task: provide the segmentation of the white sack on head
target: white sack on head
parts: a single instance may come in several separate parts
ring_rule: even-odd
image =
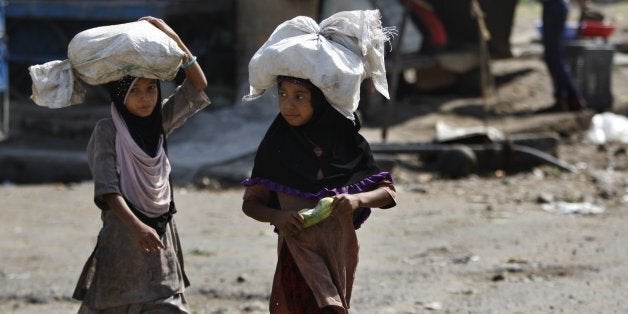
[[[157,79],[170,80],[174,78],[179,68],[184,53],[178,46],[174,40],[147,21],[138,21],[128,23],[98,27],[86,30],[79,33],[72,39],[68,46],[68,57],[77,75],[88,84],[97,85],[120,79],[127,75]]]
[[[382,28],[379,10],[369,10],[365,11],[347,11],[334,14],[317,25],[315,21],[309,17],[299,16],[280,24],[266,42],[255,54],[249,64],[249,73],[250,93],[244,99],[251,99],[257,97],[276,84],[277,75],[291,76],[309,80],[322,91],[331,105],[348,119],[353,120],[353,112],[357,109],[360,98],[360,85],[364,79],[371,78],[377,91],[389,99],[384,59],[384,46],[392,30]]]
[[[29,72],[32,82],[32,93],[31,98],[37,105],[54,109],[83,103],[85,97],[86,91],[81,82],[75,78],[69,60],[54,60],[41,65],[34,65],[29,67]]]

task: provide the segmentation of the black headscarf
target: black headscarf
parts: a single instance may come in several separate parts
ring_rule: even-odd
[[[160,136],[164,133],[162,124],[161,101],[161,91],[160,84],[157,84],[158,92],[157,103],[152,113],[146,117],[140,117],[133,114],[128,111],[124,103],[125,98],[129,89],[136,81],[136,77],[126,76],[119,80],[108,83],[105,86],[108,91],[112,101],[115,105],[117,110],[123,118],[132,137],[137,145],[148,155],[153,157],[157,154]]]
[[[314,111],[312,118],[304,125],[297,127],[290,126],[281,114],[277,115],[260,144],[258,148],[252,173],[252,180],[260,179],[304,192],[316,194],[325,189],[335,189],[356,183],[371,175],[381,173],[375,163],[368,143],[358,132],[360,128],[359,121],[356,116],[355,122],[346,118],[331,106],[320,90],[306,80],[279,76],[278,85],[285,79],[306,86],[311,92]],[[314,153],[317,146],[322,150],[323,154],[319,157]],[[316,174],[322,169],[323,177],[319,179]]]

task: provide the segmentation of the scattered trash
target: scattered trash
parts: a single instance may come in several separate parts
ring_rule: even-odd
[[[30,279],[31,276],[30,273],[9,273],[7,276],[9,280],[26,280]]]
[[[424,305],[424,307],[428,310],[441,310],[443,306],[442,305],[440,302],[431,302]]]
[[[539,204],[549,204],[553,202],[554,200],[554,195],[547,193],[542,193],[538,195],[536,201]]]
[[[584,215],[595,214],[600,214],[604,212],[604,208],[600,206],[592,204],[587,202],[573,203],[559,201],[541,205],[542,209],[549,212],[565,214],[580,214]]]
[[[501,141],[506,140],[505,134],[499,130],[493,127],[479,126],[468,127],[464,128],[458,127],[454,127],[440,121],[438,121],[435,127],[436,131],[436,137],[437,141],[444,142],[456,139],[476,137],[481,136],[486,138],[491,141]]]
[[[244,275],[240,275],[236,278],[236,282],[239,283],[243,283],[248,281],[246,277]]]
[[[448,292],[452,294],[463,295],[471,295],[475,293],[476,291],[473,289],[456,289],[454,290],[449,290]]]
[[[604,144],[610,142],[615,142],[628,143],[628,118],[624,116],[615,114],[610,112],[605,112],[593,116],[591,126],[586,135],[588,140],[596,144]]]

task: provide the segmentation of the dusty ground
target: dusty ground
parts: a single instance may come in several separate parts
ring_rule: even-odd
[[[627,313],[628,306],[624,300],[628,289],[628,253],[625,242],[628,237],[628,163],[625,144],[593,145],[584,140],[584,131],[562,137],[558,157],[578,168],[578,173],[562,172],[551,166],[540,166],[528,171],[512,174],[500,172],[454,180],[441,179],[437,174],[417,168],[398,166],[393,169],[399,191],[399,206],[390,210],[378,210],[358,232],[362,247],[352,305],[353,313]],[[87,182],[79,184],[3,185],[0,189],[3,217],[0,221],[0,313],[73,313],[79,306],[70,296],[83,264],[91,252],[100,225],[98,213],[91,200],[92,185]],[[178,187],[174,193],[181,211],[177,216],[185,253],[187,271],[193,283],[186,294],[195,313],[264,313],[275,262],[275,236],[269,226],[255,222],[240,212],[241,188],[206,189]],[[454,109],[478,101],[440,96],[415,97],[399,108],[416,114],[394,125],[390,131],[390,141],[409,139],[426,140],[433,136],[435,121],[444,121],[457,126],[490,125],[513,133],[526,119],[511,113],[550,105],[549,82],[542,63],[533,55],[494,62],[493,71],[499,75],[525,70],[513,80],[499,85],[499,104],[505,113],[486,120]],[[533,51],[539,47],[529,44],[530,28],[537,6],[519,6],[513,48]],[[615,66],[613,90],[618,108],[623,108],[628,95],[628,68]],[[543,209],[559,201],[580,205],[596,205],[604,211],[596,214],[567,214]],[[626,4],[603,7],[622,23]],[[364,133],[371,141],[379,141],[379,128],[365,128]],[[431,105],[428,112],[416,103]]]

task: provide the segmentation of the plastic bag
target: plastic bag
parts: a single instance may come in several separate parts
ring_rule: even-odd
[[[88,84],[97,85],[120,79],[127,75],[157,79],[170,80],[174,78],[180,66],[184,53],[178,46],[175,41],[147,21],[138,21],[134,22],[98,27],[79,32],[68,44],[68,57],[77,76]]]
[[[586,135],[589,141],[595,144],[604,144],[608,142],[613,142],[628,143],[628,118],[624,116],[619,115],[609,112],[605,112],[593,116],[591,125]]]
[[[59,61],[61,60],[54,60],[41,65],[34,65],[29,67],[29,72],[32,82],[32,92],[31,99],[38,105],[55,109],[83,103],[86,92],[85,88],[82,83],[75,78],[69,60]]]

